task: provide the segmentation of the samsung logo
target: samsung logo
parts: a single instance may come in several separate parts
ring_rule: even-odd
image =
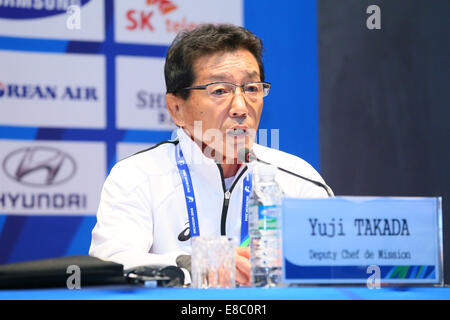
[[[4,158],[2,166],[4,172],[8,177],[21,184],[29,186],[40,187],[52,186],[62,184],[68,181],[75,175],[77,167],[74,159],[67,153],[52,147],[24,147],[16,150],[10,153]]]
[[[54,100],[59,99],[64,100],[87,101],[98,101],[97,90],[95,87],[69,86],[61,88],[55,85],[25,84],[5,84],[0,82],[0,99],[4,98],[19,99],[25,99]]]
[[[80,7],[92,0],[0,0],[0,18],[23,20],[24,19],[32,19],[52,16],[60,14],[65,14],[68,8],[73,5]]]

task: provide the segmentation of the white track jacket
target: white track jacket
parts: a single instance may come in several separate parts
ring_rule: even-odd
[[[188,164],[196,199],[200,235],[226,235],[240,238],[243,178],[248,174],[249,169],[245,164],[240,167],[230,188],[226,190],[221,167],[212,160],[204,156],[200,149],[182,129],[177,129],[178,138],[172,141],[166,141],[118,162],[111,171],[104,184],[97,216],[97,223],[92,232],[92,240],[89,255],[122,264],[125,269],[143,265],[176,265],[176,257],[182,254],[191,254],[191,245],[186,200],[182,183],[175,159],[175,148],[179,145]],[[254,144],[253,151],[257,158],[314,180],[325,183],[313,167],[298,157],[273,149]],[[328,196],[324,189],[310,182],[277,170],[276,178],[286,196],[307,198]],[[230,195],[228,201],[224,195]]]

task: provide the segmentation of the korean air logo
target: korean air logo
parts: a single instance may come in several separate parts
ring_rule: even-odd
[[[251,188],[250,187],[246,185],[247,186],[244,186],[245,191],[248,193],[252,192],[251,191]]]
[[[191,196],[186,196],[187,199],[189,203],[193,203],[194,202],[194,198]]]
[[[81,7],[93,0],[67,0],[63,1],[59,0],[10,0],[12,1],[2,0],[0,3],[0,18],[19,20],[25,20],[49,17],[61,14],[66,14],[67,10],[70,6],[76,6]]]
[[[6,83],[0,82],[0,99],[13,99],[36,100],[55,100],[70,101],[99,101],[97,87],[79,86],[65,86],[63,87],[51,84],[27,83]]]
[[[69,180],[75,175],[77,167],[74,159],[67,153],[56,148],[43,146],[41,147],[27,147],[18,149],[8,154],[4,159],[2,164],[5,174],[10,178],[19,183],[30,186],[51,186],[63,184]]]

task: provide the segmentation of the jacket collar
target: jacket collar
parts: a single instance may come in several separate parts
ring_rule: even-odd
[[[177,134],[180,146],[186,161],[191,171],[202,176],[205,180],[215,184],[220,182],[222,190],[224,187],[224,180],[220,166],[216,163],[214,159],[209,158],[204,155],[201,149],[192,139],[182,128],[177,128]],[[235,177],[239,177],[241,172],[247,168],[247,167],[244,163],[239,169],[235,176]]]
[[[192,139],[182,128],[177,128],[177,135],[179,140],[180,146],[186,161],[190,167],[193,166],[217,166],[214,160],[206,157],[203,153],[201,149]]]

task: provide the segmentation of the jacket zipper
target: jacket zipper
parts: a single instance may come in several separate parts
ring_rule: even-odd
[[[246,171],[247,167],[244,168],[228,190],[226,188],[225,183],[225,179],[223,174],[223,170],[219,163],[217,164],[221,176],[223,189],[224,193],[224,198],[221,217],[221,235],[226,235],[226,221],[229,204],[230,199],[231,197],[231,193],[237,183],[241,177]]]

